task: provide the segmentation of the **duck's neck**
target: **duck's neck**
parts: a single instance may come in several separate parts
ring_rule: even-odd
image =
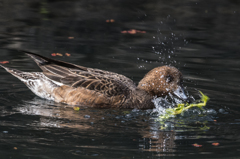
[[[136,90],[132,92],[131,93],[130,97],[128,101],[125,102],[127,103],[125,107],[126,108],[130,108],[147,109],[153,109],[155,107],[153,101],[152,103],[153,96],[148,94],[147,92],[138,88],[136,88]]]

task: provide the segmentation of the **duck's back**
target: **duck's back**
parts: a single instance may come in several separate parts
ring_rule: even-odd
[[[30,53],[32,54],[29,54],[39,66],[43,70],[43,74],[51,80],[56,83],[60,83],[61,85],[54,89],[51,94],[54,96],[55,101],[73,105],[84,105],[88,106],[105,108],[112,107],[130,107],[125,103],[127,102],[129,103],[132,94],[136,89],[136,87],[132,80],[122,75],[115,73],[98,69],[89,68],[68,63],[56,60],[51,59],[38,55]]]

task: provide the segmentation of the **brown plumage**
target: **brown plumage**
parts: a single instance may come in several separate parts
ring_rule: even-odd
[[[41,97],[54,100],[54,101],[64,103],[71,105],[87,106],[101,108],[137,108],[141,109],[154,108],[154,104],[151,102],[154,96],[158,97],[167,95],[170,93],[176,95],[184,100],[187,100],[182,85],[182,75],[180,71],[174,67],[168,66],[164,66],[155,68],[145,75],[145,77],[140,81],[138,86],[135,85],[132,80],[122,75],[116,73],[95,69],[85,67],[47,58],[30,52],[26,52],[38,65],[44,72],[35,73],[23,72],[5,67],[6,70],[21,80],[36,94]]]

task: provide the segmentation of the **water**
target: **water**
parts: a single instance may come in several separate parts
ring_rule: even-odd
[[[77,111],[66,105],[38,98],[22,83],[1,68],[0,89],[0,148],[1,158],[91,158],[223,158],[237,158],[240,154],[240,138],[239,134],[240,126],[239,88],[240,74],[239,52],[240,48],[239,20],[240,4],[237,0],[222,1],[200,1],[196,0],[172,1],[102,1],[55,1],[39,0],[29,1],[23,0],[21,1],[0,1],[0,61],[10,61],[7,66],[26,71],[41,71],[32,60],[17,50],[28,50],[49,57],[93,68],[97,68],[111,71],[126,75],[137,83],[151,68],[166,64],[178,67],[184,76],[184,83],[190,95],[198,99],[198,89],[211,98],[204,111],[194,109],[181,115],[163,122],[158,120],[158,115],[150,110],[139,110],[97,109],[84,107]],[[52,53],[60,53],[64,56],[51,56]]]

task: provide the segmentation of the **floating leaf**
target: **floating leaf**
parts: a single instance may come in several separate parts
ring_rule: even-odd
[[[195,147],[201,147],[203,146],[196,143],[195,144],[191,144]]]
[[[212,143],[213,146],[218,146],[220,144],[218,143]]]
[[[137,32],[137,30],[133,29],[127,31],[129,32],[127,33],[132,34],[136,34]]]
[[[1,61],[0,63],[3,64],[9,63],[9,61]]]
[[[79,111],[80,109],[80,107],[73,107],[74,110]]]
[[[125,30],[123,31],[121,31],[121,33],[126,34],[128,32]]]
[[[116,21],[113,19],[107,19],[106,22],[109,23],[109,22],[112,23]]]
[[[60,53],[56,53],[57,56],[64,56]]]
[[[126,34],[130,34],[143,33],[143,34],[147,32],[145,31],[138,30],[134,29],[130,29],[132,30],[125,30],[121,31],[121,33]]]
[[[52,53],[51,56],[56,56],[56,53]]]
[[[67,56],[71,56],[71,54],[67,53],[64,54]]]

